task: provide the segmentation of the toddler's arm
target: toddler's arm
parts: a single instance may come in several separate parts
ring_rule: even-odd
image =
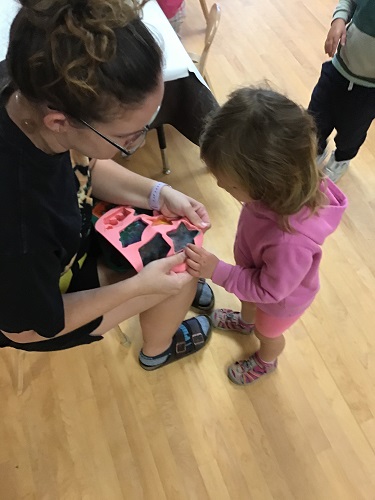
[[[332,22],[331,27],[328,33],[324,48],[326,53],[331,57],[333,57],[337,49],[339,42],[344,47],[346,40],[346,24],[344,20],[339,18]]]
[[[231,265],[220,260],[214,255],[205,250],[189,244],[185,251],[187,259],[188,272],[194,276],[211,278],[214,283],[225,288],[228,292],[233,293],[242,301],[260,303],[277,303],[289,296],[301,283],[313,266],[318,269],[320,255],[313,255],[310,249],[299,246],[292,246],[288,244],[268,247],[263,253],[262,258],[263,262],[260,268],[245,268],[238,265]]]
[[[340,1],[334,12],[333,19],[332,23],[325,42],[325,51],[331,58],[335,54],[337,47],[339,43],[344,46],[346,42],[346,25],[352,17],[354,12],[356,8],[356,2],[353,0],[340,0]]]

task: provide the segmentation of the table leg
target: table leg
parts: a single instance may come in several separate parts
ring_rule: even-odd
[[[156,128],[157,132],[158,140],[161,154],[163,166],[163,173],[166,174],[170,174],[170,170],[168,160],[166,153],[166,142],[164,129],[163,125],[161,125]]]

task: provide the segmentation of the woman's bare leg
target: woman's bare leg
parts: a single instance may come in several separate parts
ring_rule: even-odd
[[[180,324],[183,320],[190,306],[196,292],[197,280],[193,279],[182,289],[178,295],[171,296],[161,295],[153,295],[137,297],[126,302],[104,315],[102,323],[91,335],[102,335],[120,323],[133,316],[140,315],[140,321],[144,342],[143,351],[146,356],[154,356],[163,352],[170,346],[172,337]],[[101,267],[99,275],[101,284],[104,285],[125,278]]]
[[[146,356],[154,356],[163,352],[170,346],[172,338],[178,327],[183,320],[193,300],[196,290],[197,284],[197,280],[193,278],[181,291],[178,295],[171,296],[167,299],[155,306],[144,311],[140,315],[140,321],[144,343],[142,350]]]

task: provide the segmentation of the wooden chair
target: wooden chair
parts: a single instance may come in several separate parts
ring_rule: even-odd
[[[205,0],[200,0],[201,5],[206,21],[205,40],[203,50],[200,55],[189,53],[189,55],[197,67],[197,68],[211,89],[211,86],[205,70],[208,54],[216,34],[220,22],[221,14],[220,4],[214,3],[209,12]],[[158,137],[158,141],[162,159],[163,171],[164,174],[170,174],[170,169],[168,159],[166,153],[166,142],[164,130],[164,126],[161,125],[156,128]]]
[[[219,26],[221,15],[221,9],[219,4],[214,3],[211,8],[206,19],[207,25],[205,33],[205,41],[203,51],[200,55],[189,53],[190,57],[196,65],[198,70],[208,83],[207,78],[206,71],[206,65],[208,54],[212,45],[214,39]]]
[[[21,350],[17,350],[16,352],[17,360],[17,372],[16,387],[16,391],[18,396],[22,394],[23,393],[24,383],[24,363],[26,351]]]
[[[199,0],[200,2],[201,8],[204,16],[206,20],[206,22],[208,21],[209,13],[208,7],[206,1],[204,0]]]
[[[125,346],[129,346],[131,345],[131,341],[129,337],[123,332],[119,324],[117,326],[113,328],[117,335],[121,345]]]

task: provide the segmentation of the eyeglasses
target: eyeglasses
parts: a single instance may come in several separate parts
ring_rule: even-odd
[[[147,125],[140,130],[133,133],[130,133],[126,139],[126,148],[121,146],[100,132],[86,121],[82,119],[78,119],[79,122],[87,127],[121,152],[125,157],[131,156],[143,143],[147,134],[150,129],[150,125],[152,124],[160,110],[160,105],[152,117],[148,125]]]
[[[127,157],[132,155],[143,143],[145,139],[147,133],[151,128],[147,125],[141,130],[129,135],[129,137],[127,140],[127,149],[121,146],[100,132],[91,125],[81,118],[77,120],[102,138],[120,151],[123,155]]]

